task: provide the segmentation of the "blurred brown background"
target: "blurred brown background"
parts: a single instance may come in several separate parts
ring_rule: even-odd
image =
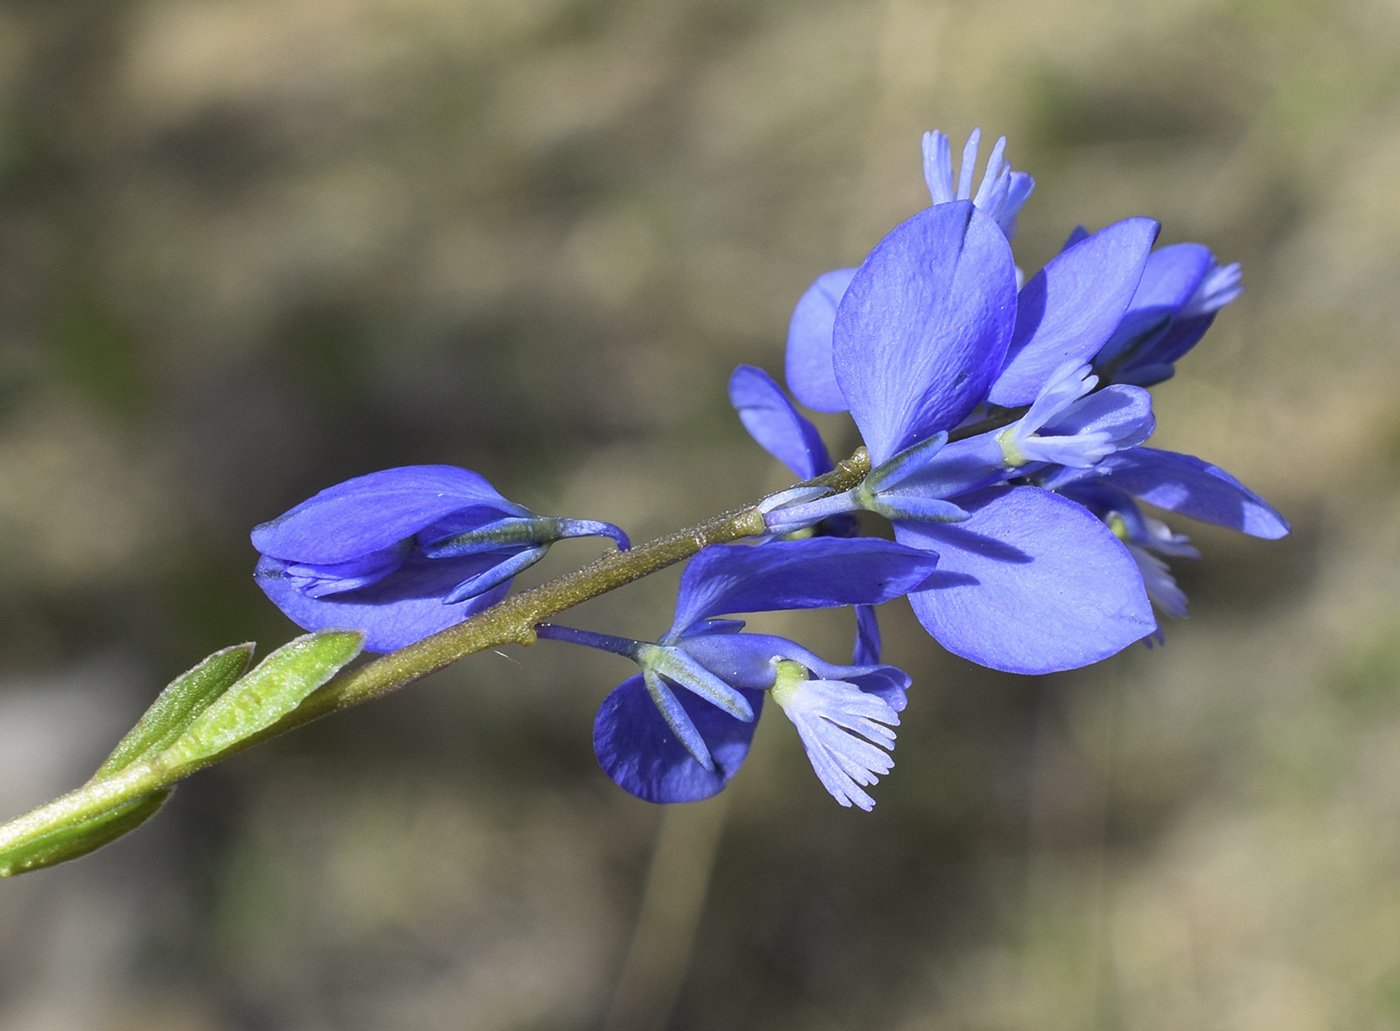
[[[591,713],[627,666],[552,644],[478,656],[394,698],[342,715],[192,778],[152,824],[92,858],[0,884],[0,1027],[17,1031],[148,1029],[741,1029],[1362,1031],[1400,1027],[1400,200],[1400,6],[1390,0],[10,0],[0,4],[0,809],[9,817],[81,782],[164,682],[216,647],[254,638],[268,651],[294,630],[252,585],[248,529],[336,480],[389,465],[446,461],[475,469],[536,510],[616,521],[645,538],[783,485],[782,471],[745,438],[723,397],[727,372],[741,360],[779,372],[790,306],[818,272],[856,262],[883,233],[926,203],[918,152],[923,129],[1006,133],[1013,162],[1039,179],[1015,245],[1022,267],[1042,265],[1072,226],[1149,213],[1164,222],[1163,241],[1198,240],[1244,265],[1247,291],[1157,395],[1161,445],[1201,453],[1263,492],[1294,522],[1295,535],[1272,545],[1186,524],[1205,559],[1175,564],[1193,607],[1160,650],[1136,647],[1092,670],[1038,679],[995,675],[940,653],[900,605],[887,607],[887,656],[916,676],[893,772],[872,815],[841,810],[823,793],[786,721],[769,712],[745,770],[720,800],[661,812],[611,786],[590,755]],[[580,625],[650,637],[667,626],[676,577],[662,575],[578,612]],[[838,613],[766,618],[834,660],[848,654],[851,625]],[[565,543],[548,568],[593,557],[594,543]],[[854,442],[836,419],[823,421],[838,449]]]

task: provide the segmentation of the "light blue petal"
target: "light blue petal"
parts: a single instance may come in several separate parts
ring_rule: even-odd
[[[781,387],[764,370],[748,365],[739,365],[729,380],[729,398],[748,432],[764,449],[788,466],[799,479],[810,479],[832,470],[833,464],[816,428],[798,412],[785,395]]]
[[[911,604],[922,624],[946,649],[985,666],[1016,673],[1037,674],[1085,666],[1110,655],[1152,632],[1156,626],[1136,563],[1110,530],[1086,509],[1058,495],[1033,487],[997,487],[957,499],[972,515],[965,523],[953,525],[898,523],[895,528],[899,541],[938,551],[940,569],[929,579],[929,588],[909,595]]]
[[[1202,521],[1235,529],[1256,537],[1276,540],[1291,531],[1288,522],[1266,502],[1225,471],[1194,456],[1149,448],[1139,447],[1110,456],[1100,468],[1109,482],[1148,503]]]
[[[379,471],[329,487],[281,516],[254,529],[251,540],[259,552],[288,560],[327,565],[345,562],[392,545],[432,523],[454,513],[474,510],[483,524],[508,516],[531,516],[528,510],[503,498],[484,478],[469,470],[448,466],[409,466]]]
[[[786,377],[789,389],[806,406],[817,411],[838,412],[847,411],[847,403],[837,383],[833,368],[833,331],[837,308],[855,273],[856,269],[838,269],[821,275],[797,302],[790,324],[786,356]]]
[[[1018,297],[1015,329],[1005,367],[991,389],[990,400],[997,405],[1015,407],[1031,403],[1054,371],[1071,361],[1084,362],[1093,357],[1116,329],[1139,283],[1160,224],[1148,218],[1134,218],[1114,224],[1061,252],[1026,284]]]
[[[937,559],[917,550],[876,538],[817,537],[793,541],[769,541],[761,545],[719,544],[707,547],[690,561],[682,577],[673,627],[665,640],[671,641],[701,619],[720,614],[881,603],[896,598],[921,583],[933,569]]]
[[[707,770],[688,753],[661,717],[647,692],[641,675],[633,676],[609,694],[595,717],[594,748],[601,767],[614,782],[639,798],[656,803],[695,801],[715,795],[730,781],[746,757],[757,723],[737,720],[685,691],[676,696],[707,746],[715,768]],[[756,715],[762,709],[763,691],[744,692]]]
[[[876,466],[911,444],[957,425],[979,404],[1003,364],[1015,315],[1015,273],[1008,242],[997,224],[965,200],[929,208],[899,226],[876,246],[857,272],[837,312],[834,345],[835,374]]]

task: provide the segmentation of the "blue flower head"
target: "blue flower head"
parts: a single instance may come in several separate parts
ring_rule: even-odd
[[[857,789],[888,767],[872,760],[864,745],[831,736],[829,729],[810,732],[812,721],[820,719],[889,748],[893,735],[874,731],[863,720],[874,719],[887,727],[898,722],[884,717],[902,709],[909,677],[897,668],[876,663],[832,665],[791,640],[771,635],[743,633],[742,621],[715,618],[728,613],[883,603],[914,588],[934,570],[935,558],[888,540],[814,538],[757,545],[713,545],[695,556],[683,574],[672,628],[654,644],[550,626],[539,627],[540,636],[603,648],[634,659],[643,669],[609,694],[595,719],[594,746],[600,765],[615,782],[633,794],[653,802],[691,801],[711,796],[726,786],[746,757],[765,694],[771,694],[798,727],[821,780],[841,803],[868,806],[869,798]],[[852,785],[828,776],[833,764],[850,763]]]
[[[1158,564],[1176,536],[1132,531],[1149,524],[1089,502],[1087,483],[1105,479],[1132,505],[1134,498],[1265,536],[1280,536],[1288,526],[1271,508],[1226,475],[1196,459],[1141,447],[1155,426],[1145,385],[1169,376],[1171,363],[1195,343],[1218,308],[1238,294],[1238,268],[1218,266],[1205,248],[1188,244],[1151,251],[1159,227],[1151,219],[1129,219],[1092,234],[1077,232],[1062,252],[1019,289],[998,193],[987,185],[971,198],[970,156],[954,189],[946,138],[931,137],[927,149],[934,206],[912,217],[880,242],[858,269],[826,274],[799,302],[789,334],[788,384],[799,399],[825,411],[849,410],[866,444],[873,468],[865,482],[842,495],[777,497],[766,517],[775,534],[862,509],[891,519],[897,540],[939,557],[938,569],[909,599],[922,624],[949,650],[985,665],[1016,672],[1040,673],[1086,665],[1156,631],[1149,592],[1169,614],[1183,609]],[[770,418],[757,438],[774,454],[784,452],[783,419]],[[972,423],[1009,410],[1020,417],[980,434]]]
[[[332,486],[252,532],[252,542],[261,555],[254,574],[259,586],[298,625],[309,630],[343,626],[366,631],[366,651],[390,652],[452,625],[501,599],[515,575],[541,558],[553,542],[566,537],[604,535],[627,548],[626,534],[609,524],[538,516],[501,496],[484,478],[469,470],[448,466],[409,466],[380,471]]]

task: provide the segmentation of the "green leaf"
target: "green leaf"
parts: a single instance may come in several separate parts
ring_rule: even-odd
[[[112,775],[141,759],[148,758],[170,747],[217,698],[246,672],[254,651],[252,642],[217,651],[173,681],[163,690],[138,723],[122,740],[94,775],[94,779]]]
[[[72,825],[60,825],[0,850],[0,877],[6,877],[49,866],[87,854],[134,829],[154,814],[173,791],[173,787],[162,788]]]
[[[276,650],[231,687],[190,724],[174,744],[162,753],[161,760],[168,765],[181,765],[210,759],[242,740],[273,725],[360,653],[365,636],[361,631],[332,631],[307,634]]]

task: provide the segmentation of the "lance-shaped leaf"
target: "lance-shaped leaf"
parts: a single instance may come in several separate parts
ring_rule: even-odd
[[[328,630],[302,636],[278,649],[226,691],[196,718],[174,744],[163,753],[164,761],[173,765],[201,762],[222,753],[236,743],[272,726],[359,654],[365,638],[361,631]]]
[[[112,775],[141,759],[148,758],[170,747],[198,717],[246,672],[254,651],[252,642],[217,651],[170,683],[159,695],[137,724],[122,740],[95,774],[95,779]]]
[[[173,791],[173,787],[165,787],[73,824],[61,824],[0,850],[0,877],[7,877],[53,865],[85,855],[129,832],[154,815]]]

